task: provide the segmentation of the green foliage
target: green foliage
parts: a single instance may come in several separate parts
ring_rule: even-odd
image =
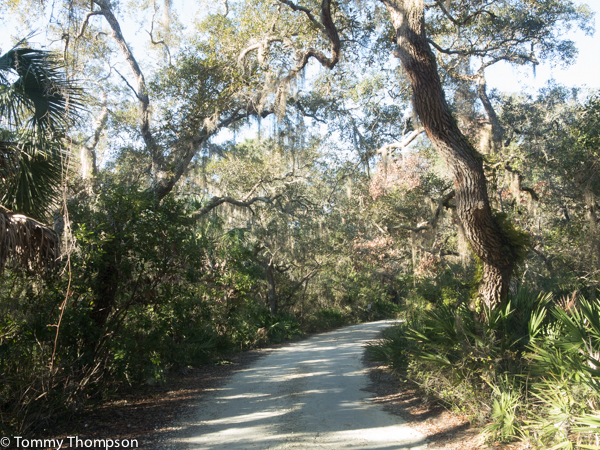
[[[414,290],[415,295],[420,296],[428,302],[434,305],[441,303],[447,306],[456,306],[468,298],[472,283],[469,279],[471,270],[465,270],[457,264],[449,264],[445,267],[436,271],[432,276],[426,277],[422,277],[419,281]]]
[[[16,46],[0,57],[0,115],[3,119],[0,131],[0,203],[7,208],[45,220],[55,200],[63,174],[63,150],[66,145],[64,139],[69,128],[74,125],[82,109],[81,91],[69,81],[57,57],[49,52]]]
[[[284,341],[298,338],[303,336],[303,332],[299,320],[293,315],[280,313],[274,316],[270,315],[268,310],[264,309],[262,315],[258,317],[256,322],[259,327],[259,330],[266,330],[266,335],[268,339],[268,342],[279,343]]]
[[[490,421],[484,429],[483,434],[487,441],[491,441],[510,442],[522,435],[521,426],[519,420],[518,413],[523,401],[523,395],[519,390],[519,386],[506,376],[499,378],[499,385],[491,385],[493,392],[493,400]]]
[[[368,346],[368,354],[371,359],[387,365],[397,374],[418,384],[427,393],[443,401],[453,409],[470,416],[472,420],[485,424],[484,435],[489,442],[508,442],[517,438],[526,438],[545,448],[596,448],[598,436],[597,419],[600,406],[599,356],[600,352],[600,301],[591,301],[574,295],[553,303],[551,295],[535,295],[522,289],[498,309],[484,311],[488,322],[478,324],[464,303],[456,309],[440,305],[412,316],[411,321],[386,330],[381,340]]]
[[[522,365],[521,357],[526,350],[529,339],[529,322],[549,301],[549,296],[534,296],[523,291],[503,306],[492,311],[485,311],[488,323],[480,323],[474,320],[474,316],[465,303],[461,303],[458,307],[441,304],[432,309],[423,311],[407,323],[400,325],[400,329],[389,342],[383,341],[385,346],[403,346],[404,362],[394,362],[394,366],[410,368],[409,376],[435,395],[442,398],[456,409],[467,411],[475,419],[484,420],[489,409],[486,398],[490,397],[490,390],[483,387],[481,392],[472,387],[498,383],[499,374],[519,372]]]
[[[345,311],[331,308],[319,309],[314,315],[309,317],[305,326],[308,332],[315,332],[319,330],[326,330],[335,328],[350,324],[352,323],[352,318],[348,310]]]
[[[308,331],[316,332],[363,320],[373,320],[396,315],[399,307],[390,302],[386,285],[365,275],[349,279],[347,291],[335,292],[327,288],[335,277],[345,278],[345,271],[323,270],[321,281],[310,288],[297,282],[293,272],[283,270],[277,273],[277,291],[286,300],[278,314],[272,316],[265,304],[266,281],[262,257],[256,246],[260,230],[249,227],[227,227],[219,215],[197,222],[190,217],[199,204],[186,197],[169,196],[159,203],[148,193],[119,182],[116,176],[101,175],[93,203],[73,197],[69,206],[73,237],[68,272],[44,280],[7,271],[0,282],[0,375],[4,381],[0,394],[4,430],[20,432],[85,405],[138,385],[164,383],[172,374],[225,358],[228,353],[298,338]],[[299,249],[290,261],[299,265],[308,238],[323,241],[322,235],[305,231],[298,224],[295,233]],[[273,218],[261,211],[268,219],[266,228],[273,227]],[[58,323],[64,301],[65,305],[59,329],[54,325]],[[46,372],[51,361],[55,369],[50,376]],[[263,243],[271,245],[274,241],[266,234]],[[58,330],[56,353],[53,342]]]
[[[78,110],[81,106],[80,90],[73,87],[66,77],[56,56],[49,52],[27,48],[19,48],[20,43],[14,48],[0,56],[0,114],[6,119],[8,126],[12,129],[27,129],[31,131],[40,131],[45,135],[63,132],[68,126],[73,124]],[[16,80],[12,79],[11,75],[16,75]]]
[[[576,448],[575,445],[594,444],[599,437],[597,429],[590,427],[586,428],[580,426],[586,419],[595,415],[600,407],[600,384],[598,366],[598,356],[600,352],[600,302],[574,296],[563,298],[561,303],[550,310],[554,323],[541,331],[531,343],[531,373],[536,376],[531,388],[536,407],[529,418],[528,430],[535,439],[545,444],[560,444],[564,448]]]
[[[371,308],[367,310],[368,318],[375,321],[378,320],[397,318],[401,310],[400,306],[397,304],[387,300],[377,300],[370,304]]]
[[[494,213],[494,219],[502,231],[502,235],[504,240],[502,248],[503,254],[507,254],[507,260],[515,261],[516,264],[519,264],[525,260],[531,245],[531,237],[527,232],[517,229],[506,213]]]
[[[374,343],[368,344],[366,354],[369,360],[377,362],[387,366],[398,375],[402,375],[406,373],[410,359],[410,355],[414,347],[414,341],[408,337],[406,326],[404,324],[386,328],[383,332],[382,338]]]
[[[575,309],[555,308],[548,297],[531,295],[522,285],[561,294],[581,287],[590,295],[599,283],[600,247],[597,230],[599,102],[597,94],[580,103],[575,92],[554,86],[534,98],[492,95],[504,129],[491,167],[489,192],[507,260],[521,262],[517,293],[495,310],[480,309],[488,323],[479,323],[467,307],[473,276],[481,278],[481,261],[473,261],[456,221],[450,174],[423,135],[408,152],[388,145],[420,127],[416,117],[409,117],[410,95],[402,69],[388,62],[395,36],[385,8],[369,2],[332,2],[333,19],[344,46],[336,68],[317,75],[314,66],[296,67],[304,55],[331,54],[316,2],[304,1],[301,12],[281,2],[254,0],[224,4],[208,4],[187,37],[175,14],[159,23],[144,5],[135,6],[137,17],[152,16],[153,40],[169,60],[137,68],[128,54],[133,77],[113,71],[115,47],[128,47],[102,31],[104,16],[88,17],[89,7],[75,1],[55,9],[49,33],[62,43],[64,36],[80,36],[61,49],[72,73],[66,78],[56,58],[45,52],[16,47],[0,58],[0,192],[2,205],[42,217],[48,213],[59,181],[64,178],[61,148],[72,127],[68,142],[98,156],[100,174],[70,185],[64,269],[44,279],[8,271],[0,281],[0,408],[5,432],[16,431],[130,386],[165,382],[174,372],[224,358],[230,353],[360,321],[404,316],[406,323],[388,330],[369,353],[476,421],[490,420],[487,439],[505,441],[526,431],[548,446],[555,440],[589,442],[597,415],[598,325],[596,301],[580,301]],[[504,2],[434,2],[425,11],[426,32],[437,51],[438,69],[461,127],[470,133],[465,139],[479,146],[483,122],[472,84],[459,81],[500,60],[522,65],[547,59],[570,62],[577,52],[561,31],[575,25],[589,32],[590,11],[566,1],[514,1]],[[106,124],[74,123],[81,93],[67,79],[84,79],[93,105],[110,111]],[[146,187],[165,180],[174,191],[159,202]],[[153,116],[139,129],[139,105]],[[257,123],[259,138],[243,141]],[[226,129],[233,135],[228,143],[218,131]],[[375,168],[373,156],[379,147],[381,160]],[[112,2],[124,12],[133,6]],[[520,182],[533,186],[522,194]],[[261,122],[270,113],[278,119]]]

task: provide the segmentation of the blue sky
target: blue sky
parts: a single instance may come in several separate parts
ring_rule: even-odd
[[[573,31],[567,37],[576,42],[579,52],[577,62],[573,65],[566,68],[556,67],[552,68],[549,64],[541,64],[536,67],[536,74],[534,78],[532,66],[524,68],[514,68],[507,64],[499,65],[486,72],[487,83],[489,88],[497,88],[502,91],[509,92],[517,92],[524,91],[533,92],[546,85],[550,79],[554,79],[557,83],[569,86],[586,86],[593,89],[600,89],[600,29],[593,36],[586,36],[582,31]],[[587,3],[596,14],[595,20],[597,30],[600,28],[600,0],[588,0],[580,3]]]
[[[488,89],[495,88],[505,92],[534,92],[547,84],[549,80],[553,80],[560,84],[579,87],[586,86],[593,89],[600,89],[600,30],[591,37],[578,30],[573,30],[567,37],[575,41],[580,53],[575,64],[566,68],[560,67],[552,67],[548,64],[537,65],[535,77],[531,66],[519,68],[513,67],[508,64],[498,64],[486,71]],[[10,48],[9,36],[15,32],[14,24],[5,22],[0,16],[0,27],[3,31],[0,35],[0,46],[4,52]],[[588,0],[584,1],[574,0],[578,3],[587,3],[596,14],[595,20],[597,28],[600,28],[600,0]],[[182,8],[182,0],[175,0],[175,5],[180,12]],[[136,42],[136,36],[127,36],[128,42]],[[40,34],[33,41],[40,41]]]

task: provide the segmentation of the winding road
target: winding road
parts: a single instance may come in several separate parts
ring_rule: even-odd
[[[369,399],[370,395],[364,390],[369,382],[367,372],[361,363],[365,343],[376,338],[380,331],[391,324],[388,320],[352,326],[313,336],[305,340],[274,350],[247,369],[234,374],[225,385],[216,390],[203,401],[194,420],[186,424],[178,441],[185,448],[198,450],[285,449],[425,449],[427,445],[424,437],[405,424],[400,417],[387,413]]]

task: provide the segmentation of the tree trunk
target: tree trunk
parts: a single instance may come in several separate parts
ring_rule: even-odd
[[[270,313],[271,317],[274,317],[277,313],[278,305],[277,299],[275,281],[273,261],[269,261],[266,265],[266,271],[268,286],[268,290]]]
[[[454,179],[457,205],[456,209],[458,217],[464,228],[465,234],[474,252],[483,261],[483,273],[479,289],[480,298],[491,308],[496,307],[507,295],[511,275],[516,262],[515,252],[512,251],[513,246],[492,214],[489,202],[481,155],[461,132],[447,104],[437,69],[436,59],[430,48],[426,38],[424,26],[424,7],[423,0],[381,0],[389,11],[396,34],[399,57],[411,83],[413,91],[413,106],[434,147],[446,162]]]
[[[596,197],[593,192],[590,185],[592,180],[590,181],[584,190],[584,198],[586,205],[588,222],[589,224],[590,262],[590,267],[591,271],[596,271],[600,266],[600,240],[598,237],[598,223],[596,201]],[[590,297],[595,300],[596,296],[596,291],[598,288],[598,284],[592,284],[591,288]]]
[[[95,294],[93,307],[90,315],[99,331],[102,330],[105,326],[110,315],[115,306],[119,283],[119,275],[118,264],[115,260],[115,254],[116,252],[114,248],[110,248],[102,259],[95,281],[93,288]]]
[[[478,74],[477,85],[477,93],[479,98],[483,105],[488,117],[489,124],[487,124],[489,134],[484,152],[488,154],[494,154],[499,152],[502,147],[503,128],[487,94],[487,88],[484,68],[481,68]]]

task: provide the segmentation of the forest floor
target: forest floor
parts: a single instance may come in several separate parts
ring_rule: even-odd
[[[176,443],[176,438],[181,435],[181,424],[194,418],[205,397],[222,387],[235,373],[246,370],[260,359],[288,343],[237,354],[220,364],[206,366],[173,376],[167,384],[159,386],[148,386],[106,402],[79,414],[68,422],[50,428],[38,438],[66,439],[62,448],[69,448],[67,436],[77,436],[81,439],[136,439],[141,449],[179,450],[181,446]],[[513,450],[529,448],[523,443],[485,445],[479,436],[481,430],[470,425],[466,418],[449,412],[439,404],[423,397],[417,390],[402,383],[383,368],[370,363],[363,357],[363,364],[368,367],[370,382],[366,390],[371,393],[373,402],[382,406],[387,412],[401,416],[413,429],[426,436],[429,443],[427,448],[450,450],[494,449]]]

